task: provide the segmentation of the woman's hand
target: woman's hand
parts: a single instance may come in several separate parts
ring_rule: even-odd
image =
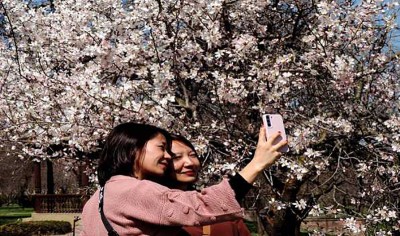
[[[287,140],[281,140],[278,144],[273,145],[274,141],[280,136],[279,132],[274,134],[266,141],[265,127],[260,127],[259,137],[256,150],[253,158],[251,162],[238,173],[248,182],[252,184],[260,173],[266,168],[270,167],[281,155],[281,152],[277,151],[283,146],[287,145]]]
[[[280,132],[273,134],[267,141],[266,137],[265,128],[261,126],[260,130],[257,146],[252,162],[253,160],[257,166],[258,165],[261,170],[261,171],[269,167],[280,157],[282,153],[278,151],[278,150],[286,145],[287,145],[287,140],[283,140],[278,143],[274,145],[273,144],[278,137],[280,137]]]

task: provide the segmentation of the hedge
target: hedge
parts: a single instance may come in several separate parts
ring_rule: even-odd
[[[41,235],[45,235],[64,234],[72,232],[72,227],[70,223],[65,221],[30,221],[28,222],[24,222],[12,223],[0,226],[0,236],[24,236]]]

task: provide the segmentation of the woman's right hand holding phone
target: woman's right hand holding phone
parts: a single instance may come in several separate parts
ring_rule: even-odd
[[[275,133],[267,140],[266,137],[265,128],[261,127],[260,131],[257,145],[255,153],[253,158],[248,165],[247,165],[238,173],[249,183],[253,183],[257,177],[264,169],[269,167],[280,157],[282,153],[277,150],[287,145],[287,140],[282,140],[273,146],[274,140],[281,136],[279,132]]]

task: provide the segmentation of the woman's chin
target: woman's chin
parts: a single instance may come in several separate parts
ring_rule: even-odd
[[[196,181],[197,180],[197,176],[181,176],[178,178],[177,179],[178,182],[186,183],[190,184]]]

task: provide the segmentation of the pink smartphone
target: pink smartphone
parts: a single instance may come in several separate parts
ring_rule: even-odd
[[[287,140],[286,134],[285,130],[282,116],[279,114],[263,114],[262,117],[265,129],[266,129],[266,133],[267,139],[273,134],[279,131],[281,132],[281,136],[277,138],[273,144],[277,144],[278,143],[282,140]],[[288,145],[286,145],[278,150],[281,152],[287,152],[290,150],[289,149]]]

